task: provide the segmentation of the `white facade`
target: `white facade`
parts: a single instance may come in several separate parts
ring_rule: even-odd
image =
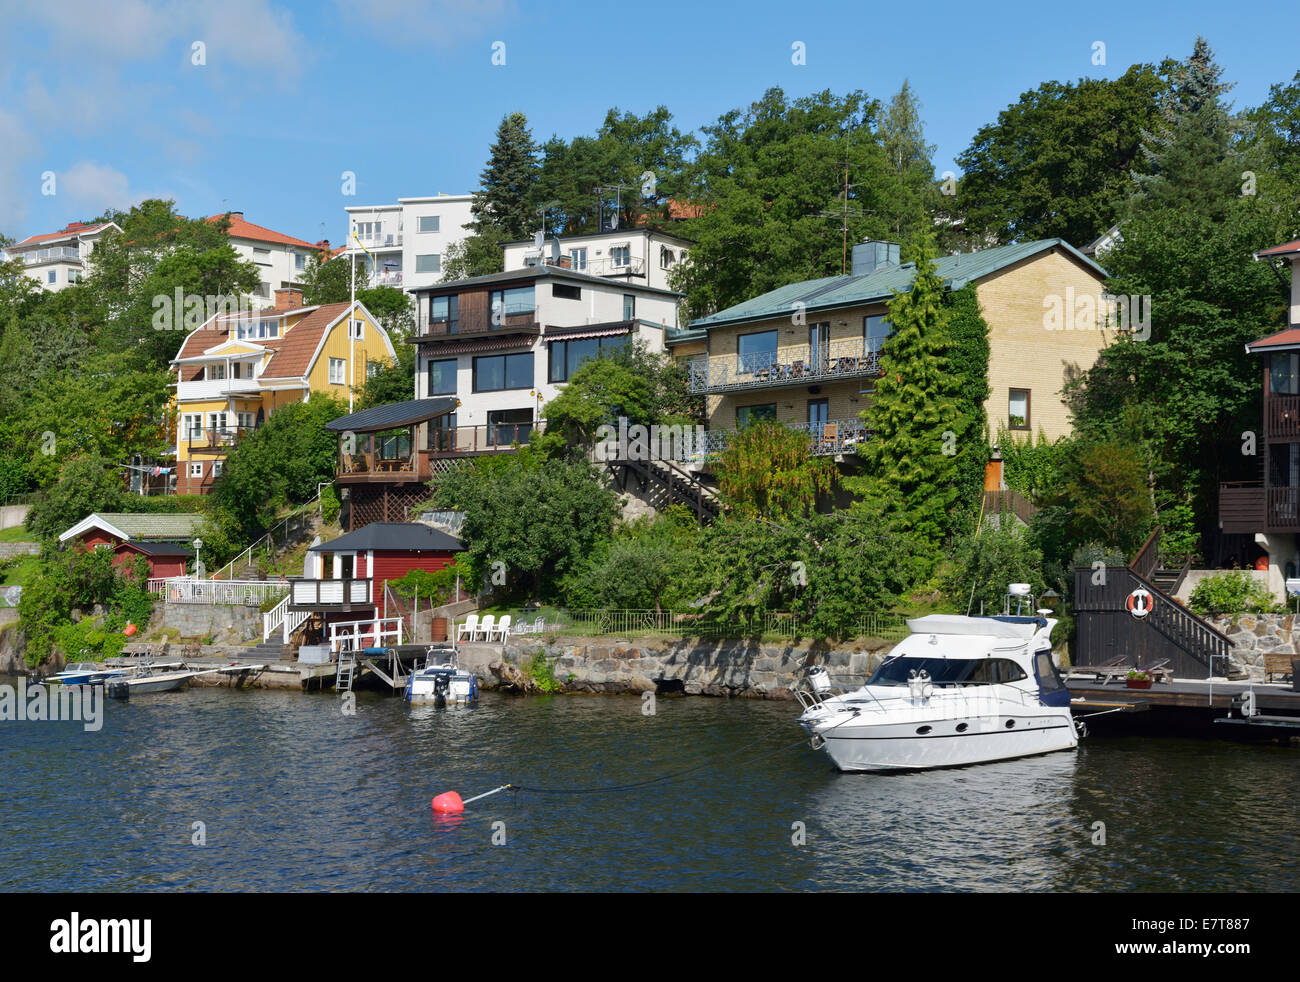
[[[345,255],[354,254],[356,262],[370,269],[371,286],[386,285],[409,290],[438,284],[443,278],[442,267],[448,248],[470,235],[472,195],[437,195],[439,196],[399,198],[396,205],[362,206],[348,207],[349,223]],[[353,229],[361,243],[360,247],[352,236]]]
[[[252,305],[258,309],[272,307],[275,290],[298,286],[311,258],[321,252],[322,244],[310,243],[246,221],[242,212],[232,212],[228,237],[231,245],[242,260],[253,263],[258,270],[259,282],[251,299]],[[217,222],[223,215],[209,217],[208,222]]]
[[[102,234],[111,229],[121,232],[120,227],[113,223],[85,223],[75,222],[56,233],[33,236],[7,248],[4,252],[6,258],[23,260],[26,274],[47,291],[57,292],[84,278],[88,258]]]
[[[434,291],[417,292],[417,323],[422,337],[442,327],[437,340],[418,343],[415,399],[453,396],[461,401],[455,419],[447,424],[461,430],[520,425],[520,441],[526,436],[528,424],[544,416],[544,405],[559,394],[574,366],[597,353],[602,344],[625,343],[631,336],[642,339],[650,351],[663,352],[667,330],[678,328],[678,293],[546,267],[536,270],[474,278],[456,284],[462,294],[443,283]],[[502,292],[511,321],[528,321],[529,326],[507,323],[495,328],[488,317],[473,321],[468,295]],[[435,293],[438,297],[461,296],[459,323],[448,333],[445,324],[434,325],[430,314]],[[476,305],[486,313],[496,299]],[[452,361],[455,383],[451,386]]]
[[[534,240],[507,243],[504,248],[504,271],[519,270],[542,263],[562,265],[575,271],[669,291],[669,275],[675,266],[685,260],[692,242],[663,232],[646,229],[613,231],[547,239],[539,251]]]

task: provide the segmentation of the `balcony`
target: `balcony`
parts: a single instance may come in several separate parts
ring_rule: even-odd
[[[461,315],[457,321],[440,320],[428,324],[425,332],[413,339],[418,342],[438,340],[452,340],[464,337],[478,337],[486,334],[517,333],[540,334],[540,325],[536,319],[536,310],[530,309],[525,311],[506,312],[500,324],[493,323],[491,316],[475,317]]]
[[[1300,532],[1300,487],[1266,486],[1258,481],[1220,484],[1219,499],[1219,516],[1223,533]]]
[[[403,233],[400,231],[395,233],[384,233],[377,236],[373,235],[367,236],[359,235],[358,237],[362,245],[369,249],[383,249],[400,247],[403,243]],[[356,252],[356,240],[351,240],[352,249]]]
[[[701,356],[688,364],[690,391],[695,394],[713,394],[731,391],[796,386],[829,381],[867,378],[880,376],[879,352],[868,350],[863,339],[850,338],[821,345],[799,345],[742,355]]]
[[[428,452],[435,457],[450,457],[498,452],[509,452],[529,443],[531,432],[535,429],[544,432],[545,420],[535,422],[515,423],[496,423],[478,426],[448,427],[431,427],[428,434]]]
[[[55,247],[43,249],[27,251],[20,254],[26,266],[37,265],[52,262],[63,262],[81,259],[78,247]]]
[[[861,419],[853,418],[813,423],[787,424],[788,428],[808,436],[810,453],[815,456],[831,456],[856,452],[857,446],[870,437],[870,432]],[[706,431],[702,454],[697,447],[693,458],[697,460],[702,456],[715,456],[725,450],[738,431],[732,430],[715,429]]]
[[[227,378],[179,382],[177,386],[177,398],[178,402],[221,399],[230,395],[255,394],[260,392],[261,386],[258,379]]]
[[[1265,399],[1267,426],[1267,437],[1300,440],[1300,396],[1292,395],[1266,395]]]
[[[640,257],[630,257],[626,262],[618,263],[611,257],[588,259],[576,265],[570,255],[562,255],[556,262],[541,256],[534,250],[528,250],[524,256],[524,266],[551,265],[589,275],[605,277],[632,276],[643,276],[645,272],[645,261]]]
[[[387,449],[381,448],[350,454],[341,454],[338,482],[347,484],[424,482],[432,478],[432,471],[429,460],[430,452]]]
[[[403,282],[403,275],[402,271],[388,271],[373,274],[371,275],[371,286],[384,286],[401,287]]]
[[[368,578],[313,579],[298,577],[290,577],[289,609],[327,610],[349,610],[355,605],[372,606],[372,580]]]
[[[181,437],[190,453],[222,452],[234,446],[247,434],[253,432],[255,427],[233,427],[229,428],[216,428],[182,431]]]

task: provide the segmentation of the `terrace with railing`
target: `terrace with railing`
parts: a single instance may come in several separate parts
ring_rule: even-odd
[[[430,321],[422,334],[417,335],[413,340],[420,341],[496,333],[540,333],[540,325],[536,319],[536,311],[531,307],[525,310],[506,310],[504,314],[477,316],[462,314],[453,320],[444,318]]]
[[[53,247],[19,252],[14,254],[21,257],[25,265],[38,265],[43,263],[76,260],[80,259],[80,250],[76,247]]]
[[[871,435],[861,419],[852,418],[805,423],[784,424],[789,428],[808,436],[810,453],[816,456],[836,455],[856,452],[857,447]],[[703,446],[694,446],[684,457],[693,460],[720,454],[728,447],[738,431],[726,429],[712,429],[705,432]]]
[[[210,452],[230,449],[250,433],[254,431],[255,427],[226,427],[223,428],[182,429],[182,438],[190,452]]]
[[[743,389],[779,387],[828,381],[874,377],[880,375],[879,352],[868,349],[865,339],[849,338],[818,345],[807,344],[782,347],[776,350],[741,354],[703,356],[687,363],[690,392],[698,394],[711,394]]]

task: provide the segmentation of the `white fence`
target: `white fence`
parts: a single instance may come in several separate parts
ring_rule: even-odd
[[[238,604],[261,607],[267,601],[288,595],[289,584],[283,581],[200,579],[178,578],[150,579],[148,585],[151,593],[169,603],[206,604]]]

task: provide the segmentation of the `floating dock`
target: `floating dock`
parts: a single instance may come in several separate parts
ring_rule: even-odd
[[[1205,736],[1222,739],[1300,739],[1300,694],[1287,685],[1235,681],[1178,679],[1153,684],[1149,689],[1128,689],[1122,682],[1105,684],[1093,679],[1069,678],[1066,683],[1072,697],[1071,707],[1076,718],[1086,716],[1090,731],[1098,735],[1114,732],[1166,735]],[[1243,710],[1253,696],[1255,714],[1243,717]]]

